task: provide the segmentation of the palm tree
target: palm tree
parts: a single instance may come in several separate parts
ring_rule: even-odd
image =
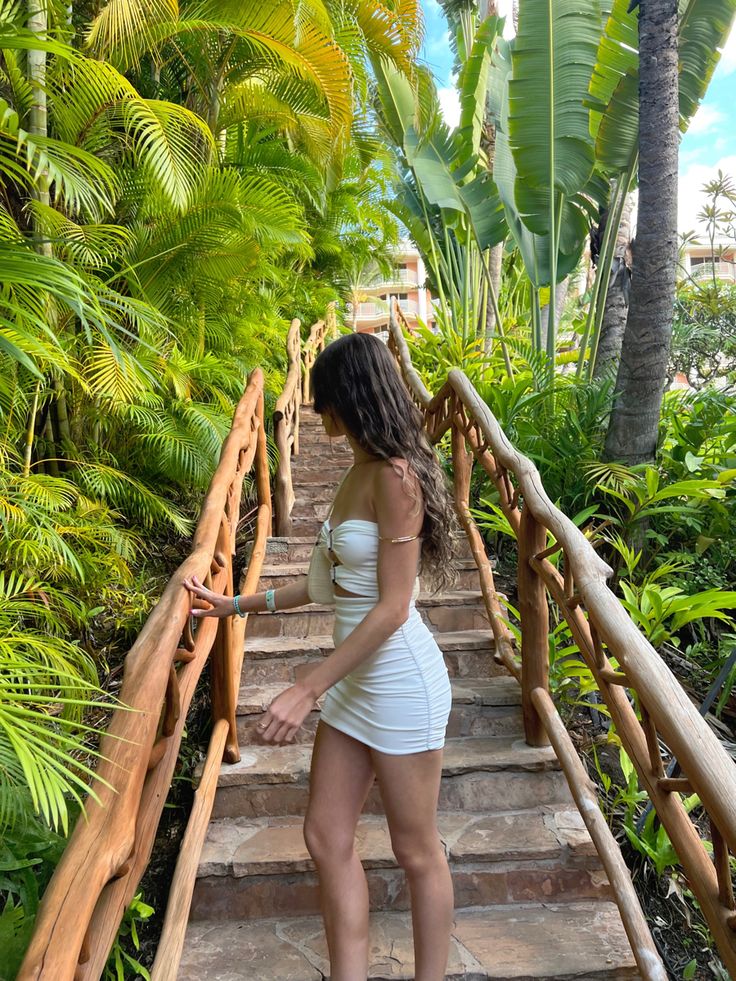
[[[613,254],[613,259],[600,332],[598,337],[597,350],[593,350],[590,356],[593,363],[593,378],[604,378],[618,366],[629,304],[632,260],[632,225],[634,198],[630,192],[625,198]],[[599,240],[601,224],[597,230]],[[608,210],[605,214],[605,220],[608,220]]]
[[[606,458],[634,464],[652,460],[656,453],[661,405],[666,383],[675,295],[678,254],[677,204],[679,128],[678,77],[678,0],[642,0],[639,11],[639,210],[631,297],[616,384],[617,391],[606,440]]]

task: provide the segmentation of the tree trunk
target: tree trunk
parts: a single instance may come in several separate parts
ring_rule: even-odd
[[[489,277],[497,299],[500,294],[503,254],[504,246],[502,242],[490,249],[489,258]],[[486,308],[486,321],[485,326],[484,349],[487,354],[491,353],[496,332],[496,319],[493,305],[489,298]]]
[[[600,336],[593,374],[594,378],[599,379],[615,371],[619,363],[630,297],[633,195],[628,194],[624,205],[616,243]]]
[[[555,321],[559,324],[560,319],[566,302],[569,289],[569,277],[558,283],[555,289]],[[541,315],[540,319],[541,327],[541,351],[546,351],[547,346],[549,317],[550,312],[549,303],[541,308]]]
[[[48,132],[46,81],[46,68],[47,56],[45,51],[32,49],[27,52],[27,70],[32,96],[32,103],[29,114],[29,131],[31,135],[46,137]],[[48,27],[47,8],[44,0],[28,0],[28,32],[45,37]],[[38,176],[34,183],[33,196],[41,203],[48,206],[50,202],[50,185],[48,173],[45,169]],[[38,240],[37,249],[41,254],[51,256],[51,245],[36,232]]]
[[[624,337],[616,385],[617,392],[606,440],[606,458],[631,465],[653,460],[656,453],[661,405],[666,383],[675,294],[678,251],[677,224],[677,199],[679,131],[678,98],[677,0],[641,0],[639,20],[640,66],[639,96],[640,110],[639,137],[639,211],[630,307]]]
[[[490,250],[488,270],[491,286],[497,299],[500,295],[504,246],[502,241]],[[488,111],[486,111],[481,144],[486,154],[488,171],[492,174],[495,154],[495,127]],[[487,355],[492,352],[494,336],[497,332],[497,327],[494,307],[489,298],[486,308],[486,317],[484,335],[484,349]],[[498,14],[497,0],[482,0],[479,4],[479,18],[481,22],[490,17]]]

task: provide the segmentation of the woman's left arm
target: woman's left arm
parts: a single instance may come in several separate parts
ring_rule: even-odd
[[[377,567],[379,598],[375,606],[334,652],[304,678],[277,697],[271,704],[263,719],[262,737],[268,742],[282,742],[290,740],[300,727],[319,697],[333,685],[354,670],[380,647],[407,619],[416,576],[420,549],[419,538],[396,543],[390,540],[416,536],[420,532],[423,520],[423,509],[418,482],[410,475],[406,477],[389,464],[377,472],[374,500],[380,538]]]

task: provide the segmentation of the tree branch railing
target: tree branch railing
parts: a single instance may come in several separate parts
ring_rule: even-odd
[[[291,513],[295,500],[291,471],[291,456],[299,454],[299,427],[301,406],[311,401],[311,369],[318,355],[337,332],[335,305],[330,303],[324,320],[317,321],[311,328],[310,334],[302,346],[300,320],[293,320],[287,338],[287,374],[283,391],[278,400],[273,414],[274,436],[278,457],[274,483],[274,503],[276,534],[280,536],[290,536],[292,529]]]
[[[617,732],[668,835],[729,973],[736,978],[736,914],[729,857],[736,852],[736,766],[651,644],[642,635],[607,584],[611,571],[583,532],[549,500],[535,465],[513,447],[486,404],[461,369],[451,369],[444,385],[433,397],[413,366],[403,331],[408,329],[400,310],[393,306],[389,342],[409,391],[424,415],[428,434],[435,443],[451,431],[456,505],[480,572],[483,594],[496,644],[497,658],[520,680],[526,739],[532,746],[552,742],[582,816],[606,868],[640,972],[645,979],[667,978],[619,850],[600,811],[592,785],[549,694],[548,597],[558,606],[609,710]],[[522,635],[520,658],[495,593],[491,568],[478,530],[469,512],[470,475],[475,462],[481,466],[498,492],[501,508],[518,540],[518,592]],[[713,856],[712,860],[679,795],[696,793],[709,819]],[[683,776],[673,779],[665,775],[662,746],[677,761]],[[562,573],[548,559],[561,552]],[[626,692],[633,692],[641,720]]]
[[[254,547],[240,592],[255,592],[271,527],[271,504],[264,418],[263,374],[258,368],[250,376],[201,510],[190,554],[174,573],[126,659],[120,701],[101,743],[94,797],[90,796],[43,897],[29,947],[17,981],[98,981],[122,921],[148,863],[177,760],[187,711],[204,666],[209,658],[214,724],[200,785],[175,870],[161,940],[152,972],[152,981],[176,981],[198,860],[209,820],[221,761],[235,762],[240,758],[235,717],[246,620],[205,618],[193,629],[190,594],[182,587],[182,579],[196,575],[215,591],[233,595],[233,563],[243,481],[255,469],[258,505]]]

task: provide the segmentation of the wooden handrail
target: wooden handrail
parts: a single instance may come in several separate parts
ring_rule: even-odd
[[[309,335],[303,345],[301,341],[300,322],[294,319],[287,337],[287,373],[284,389],[278,400],[273,414],[274,438],[278,453],[278,459],[275,476],[274,503],[277,536],[290,536],[292,529],[291,513],[295,500],[291,471],[291,456],[299,454],[299,427],[301,406],[311,401],[311,372],[315,359],[337,332],[335,305],[330,303],[325,318],[312,325]]]
[[[427,432],[435,442],[452,429],[454,460],[469,450],[496,487],[502,509],[519,542],[519,604],[521,609],[522,663],[509,650],[509,633],[499,621],[497,604],[487,606],[500,660],[521,679],[526,739],[536,744],[545,736],[560,744],[558,727],[553,729],[544,693],[548,687],[546,593],[558,605],[609,709],[618,734],[673,845],[728,970],[736,977],[736,916],[733,906],[728,855],[736,853],[736,766],[654,648],[640,632],[607,584],[611,571],[582,532],[549,500],[535,465],[514,447],[463,371],[454,368],[438,393],[432,397],[413,366],[404,333],[409,330],[397,305],[391,311],[389,344],[412,398],[424,414]],[[666,783],[659,742],[666,744],[710,818],[716,863],[710,859],[677,791]],[[631,895],[616,894],[623,920],[639,966],[645,978],[665,976],[652,968],[652,956],[660,963],[655,949],[641,948],[641,910],[632,908]],[[547,533],[553,536],[555,549],[562,552],[564,573],[560,573],[548,560]],[[493,576],[486,555],[473,548],[483,581]],[[621,683],[635,692],[643,717],[640,722]],[[461,477],[463,508],[467,511],[468,469]],[[574,781],[574,768],[567,766],[565,772]],[[615,658],[618,668],[614,672],[609,658]],[[611,846],[596,840],[599,849]]]
[[[255,466],[259,505],[255,543],[246,577],[246,588],[255,589],[272,520],[264,422],[263,373],[257,368],[252,374],[238,406],[202,508],[190,554],[174,573],[127,657],[120,699],[123,707],[115,711],[101,743],[96,799],[90,797],[43,897],[28,950],[17,978],[23,981],[98,981],[123,917],[147,865],[177,759],[187,711],[205,663],[210,657],[214,730],[205,767],[209,772],[223,758],[231,763],[239,759],[235,715],[238,683],[243,650],[244,621],[204,619],[192,630],[190,594],[182,587],[182,580],[196,574],[216,591],[233,595],[233,559],[243,479]],[[195,825],[188,830],[183,861],[188,864],[201,848],[202,805],[195,810]],[[191,896],[178,891],[174,898],[186,921]],[[182,934],[180,912],[173,929]]]

